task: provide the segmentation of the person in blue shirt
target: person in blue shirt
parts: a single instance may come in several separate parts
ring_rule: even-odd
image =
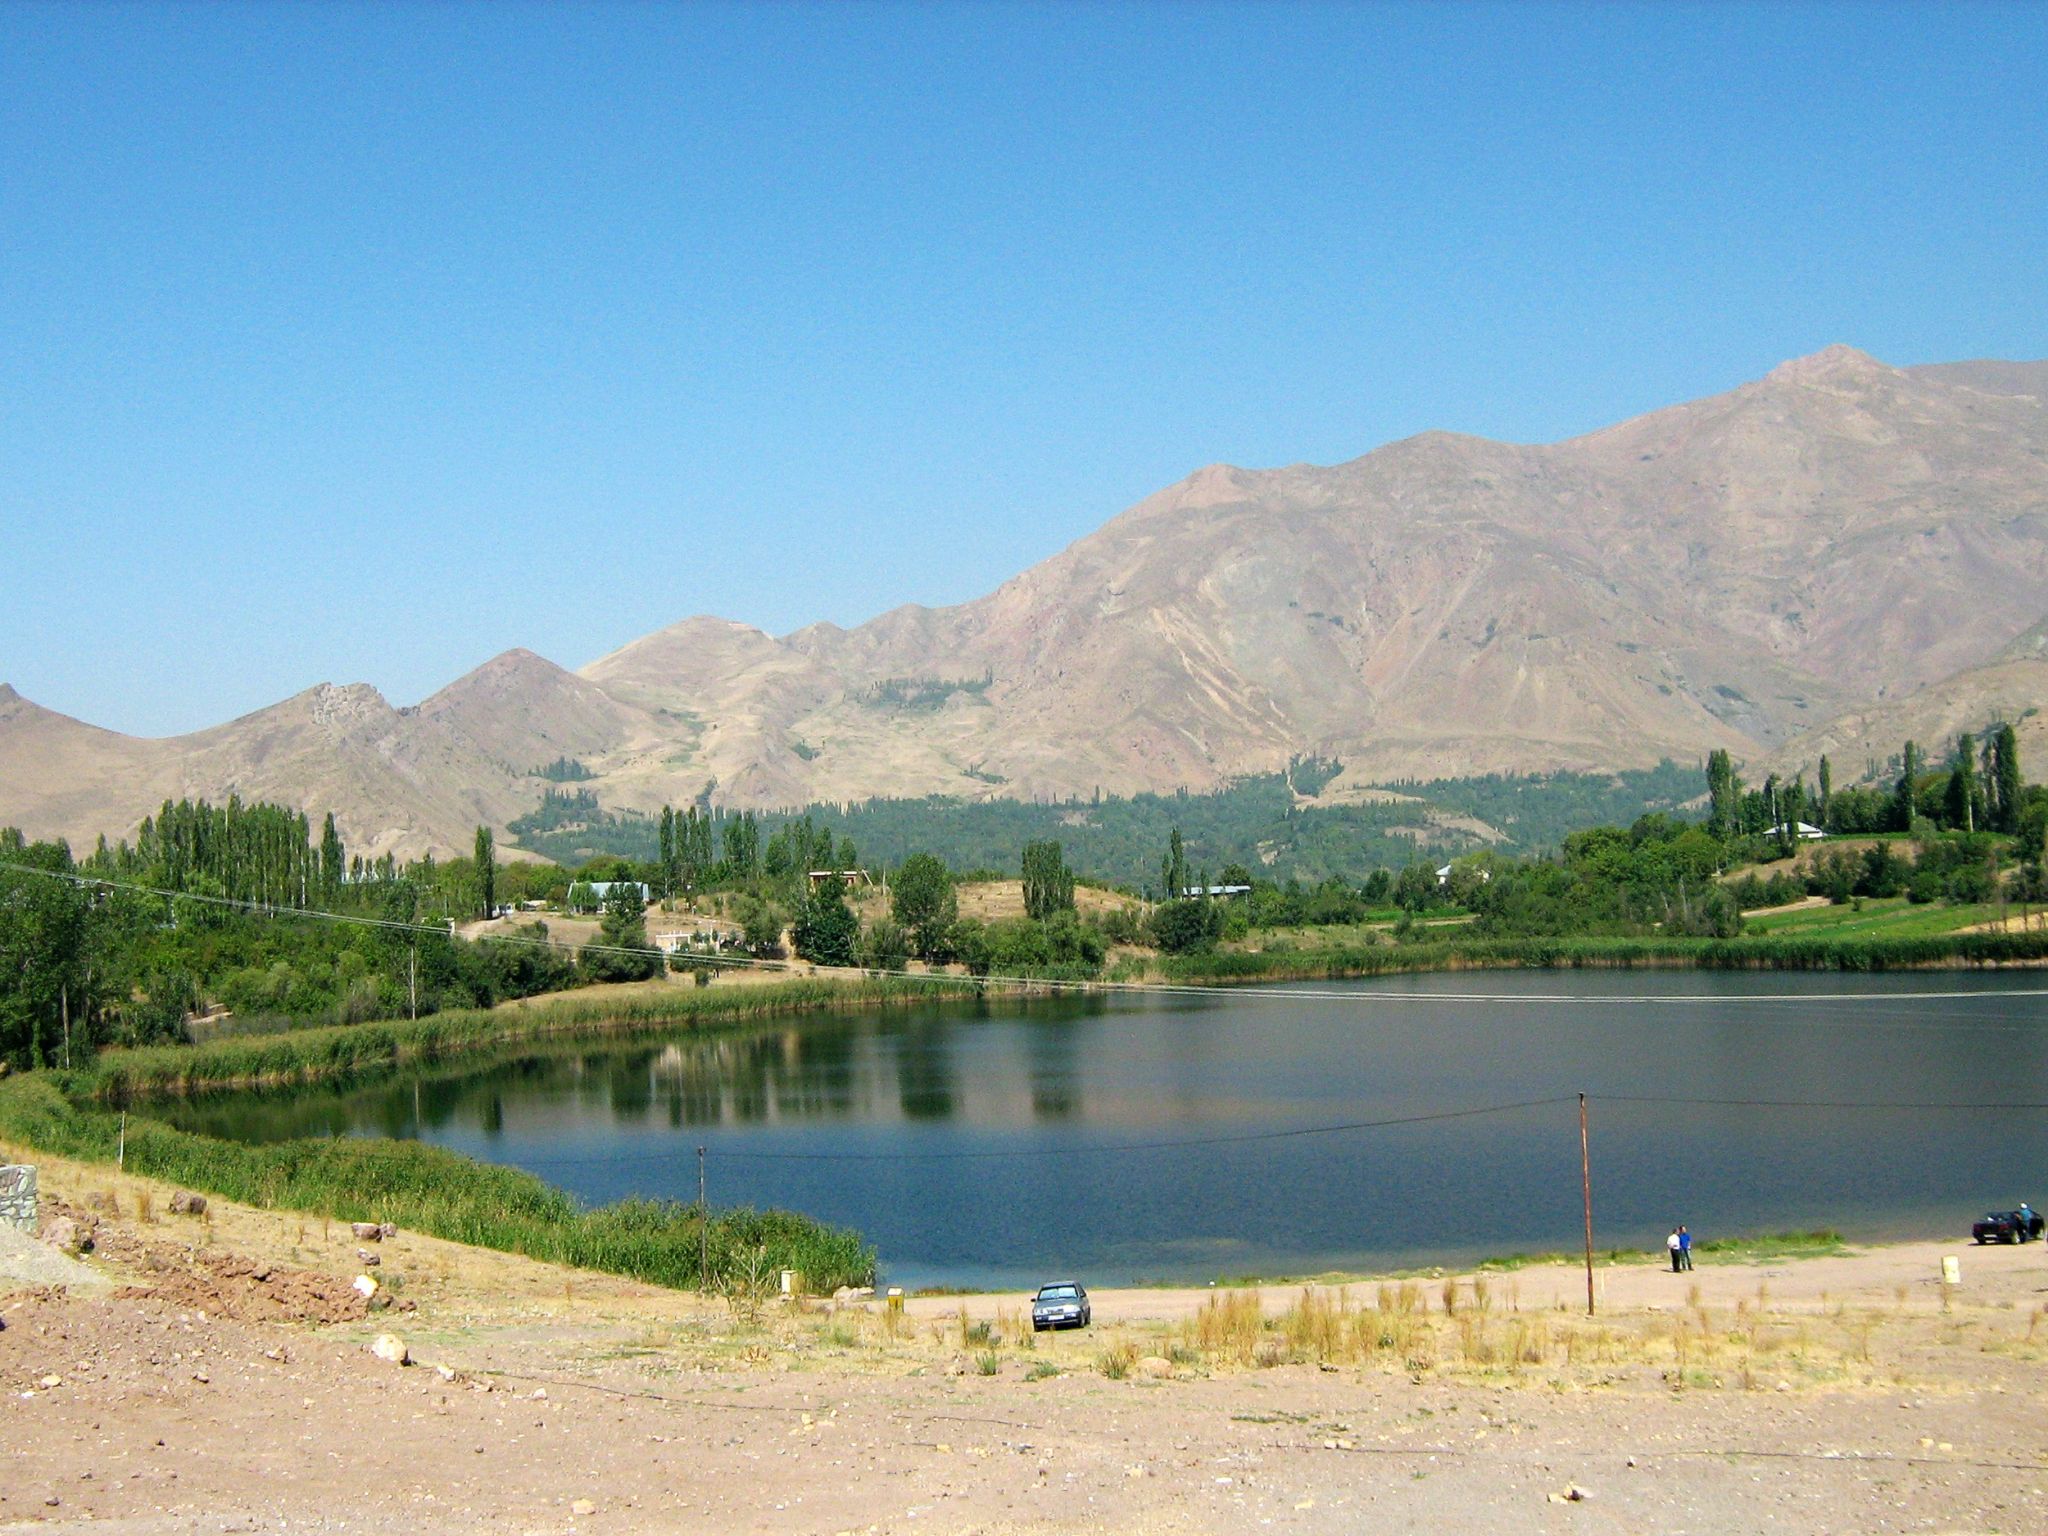
[[[1694,1268],[1692,1256],[1692,1236],[1686,1226],[1682,1225],[1678,1228],[1679,1247],[1678,1251],[1679,1267],[1685,1271],[1690,1271]]]

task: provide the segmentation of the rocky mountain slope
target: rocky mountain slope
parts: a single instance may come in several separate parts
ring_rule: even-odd
[[[1431,432],[1336,466],[1199,470],[983,598],[951,609],[901,608],[851,630],[820,624],[780,638],[718,618],[690,618],[571,673],[523,650],[505,654],[411,710],[393,710],[368,688],[320,689],[216,730],[161,743],[119,738],[0,695],[0,820],[40,831],[123,831],[167,792],[262,794],[335,810],[356,846],[463,848],[476,819],[502,823],[540,795],[532,769],[566,755],[585,763],[604,804],[646,808],[700,797],[761,806],[886,795],[1042,796],[1208,786],[1312,751],[1345,759],[1339,795],[1376,780],[1513,770],[1619,768],[1726,747],[1747,762],[1791,763],[1830,749],[1845,777],[1908,725],[1924,740],[2042,704],[2048,660],[2026,642],[2048,610],[2048,364],[1983,362],[1900,369],[1836,346],[1732,391],[1553,445],[1523,446]]]

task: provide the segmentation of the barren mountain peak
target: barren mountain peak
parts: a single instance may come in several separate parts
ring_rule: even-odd
[[[2048,364],[1890,365],[1840,344],[1782,364],[1763,380],[1541,448],[1429,430],[1332,467],[1205,465],[976,601],[937,610],[906,604],[854,628],[819,622],[778,638],[751,624],[701,613],[639,638],[571,675],[525,648],[509,649],[402,715],[366,685],[321,686],[230,726],[158,743],[114,737],[46,713],[0,687],[0,822],[82,836],[127,825],[168,793],[260,792],[338,814],[352,839],[461,850],[480,817],[503,827],[539,799],[538,768],[574,759],[607,809],[655,810],[716,784],[721,803],[759,806],[891,796],[1037,797],[1205,787],[1312,752],[1341,759],[1350,782],[1691,761],[1715,747],[1792,761],[1823,745],[1857,761],[1899,732],[1969,729],[1996,711],[2040,724],[2048,676],[2039,594],[2048,578]]]
[[[1766,376],[1766,382],[1805,384],[1848,382],[1897,374],[1901,371],[1852,346],[1836,343],[1812,354],[1783,362]]]

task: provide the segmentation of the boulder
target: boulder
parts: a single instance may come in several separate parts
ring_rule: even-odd
[[[48,1245],[66,1253],[77,1253],[81,1247],[81,1239],[77,1223],[69,1216],[58,1216],[50,1220],[43,1228],[42,1239]]]
[[[1139,1375],[1153,1379],[1168,1379],[1174,1375],[1174,1367],[1171,1361],[1165,1358],[1156,1356],[1140,1357],[1135,1363],[1135,1370]]]
[[[375,1267],[381,1264],[381,1257],[365,1249],[357,1249],[357,1256],[360,1263],[367,1267]]]
[[[171,1213],[196,1216],[204,1214],[209,1204],[204,1196],[196,1192],[181,1190],[173,1194],[169,1203]]]
[[[379,1289],[377,1281],[366,1275],[359,1275],[351,1283],[354,1290],[366,1300],[374,1296]]]
[[[383,1234],[383,1228],[381,1224],[370,1222],[353,1222],[351,1228],[352,1234],[358,1241],[381,1241]]]
[[[397,1229],[394,1223],[384,1222],[378,1225],[378,1240],[388,1240],[394,1238],[397,1234]]]
[[[387,1333],[378,1335],[371,1346],[371,1351],[378,1359],[402,1366],[412,1364],[408,1348],[397,1336]]]

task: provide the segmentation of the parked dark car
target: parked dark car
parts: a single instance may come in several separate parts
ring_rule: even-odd
[[[1032,1303],[1032,1322],[1035,1331],[1072,1327],[1087,1327],[1092,1319],[1091,1305],[1085,1288],[1075,1282],[1060,1282],[1041,1286]]]
[[[1988,1212],[1972,1225],[1972,1238],[1979,1244],[1994,1242],[2018,1244],[2041,1237],[2044,1225],[2044,1217],[2028,1208]]]

